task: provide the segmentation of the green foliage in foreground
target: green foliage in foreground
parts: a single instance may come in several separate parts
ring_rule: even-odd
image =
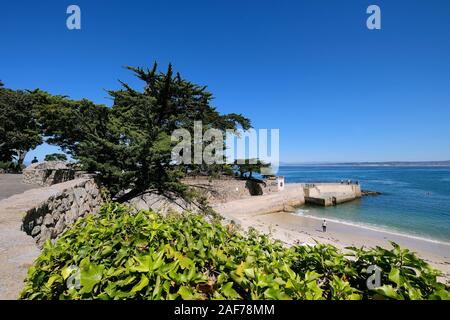
[[[327,245],[285,247],[279,242],[274,242],[265,236],[253,231],[245,235],[230,226],[208,223],[201,216],[191,215],[162,217],[154,212],[141,212],[129,216],[127,207],[116,204],[110,204],[103,207],[99,215],[91,215],[80,220],[53,245],[49,241],[29,272],[25,287],[21,295],[21,299],[390,299],[449,299],[448,286],[436,281],[438,273],[408,250],[403,250],[394,244],[392,251],[379,248],[368,250],[349,248],[350,260],[334,247]],[[366,289],[367,268],[375,263],[382,271],[382,286],[373,290]],[[79,282],[70,280],[79,278]]]

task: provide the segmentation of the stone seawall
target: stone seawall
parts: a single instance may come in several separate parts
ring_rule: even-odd
[[[240,179],[232,177],[222,177],[219,179],[209,179],[206,177],[197,177],[195,178],[189,178],[183,179],[183,182],[192,187],[206,197],[210,203],[223,203],[248,197],[272,193],[277,192],[276,188],[265,183],[260,183],[252,180]]]
[[[27,234],[32,236],[40,246],[48,239],[55,239],[79,218],[84,216],[88,213],[97,213],[102,202],[103,202],[97,185],[93,179],[82,180],[71,187],[51,196],[44,202],[26,212],[23,218],[22,228]]]
[[[305,202],[303,185],[299,184],[287,184],[284,190],[263,195],[239,199],[225,203],[217,203],[213,205],[214,209],[228,220],[233,220],[238,223],[240,223],[240,219],[244,217],[248,218],[254,216],[283,211],[287,212],[291,212],[295,211],[295,208],[304,204]]]
[[[324,206],[331,206],[350,201],[352,201],[362,196],[361,188],[359,184],[333,183],[310,183],[308,184],[304,184],[305,198],[306,203],[314,204]]]
[[[190,186],[192,190],[196,191],[207,199],[208,203],[214,206],[242,199],[250,199],[261,196],[280,193],[277,181],[273,180],[266,182],[260,182],[256,180],[251,180],[241,179],[230,176],[223,176],[211,179],[203,176],[197,176],[193,177],[187,177],[181,181]],[[146,210],[151,209],[159,212],[165,214],[171,211],[178,212],[188,211],[195,212],[199,209],[194,203],[189,203],[180,198],[170,199],[158,194],[148,194],[134,198],[128,202],[135,210]],[[278,202],[276,209],[269,207],[269,210],[279,209],[283,211],[284,204],[289,205],[287,201],[280,205]],[[303,190],[300,197],[294,201],[293,206],[298,205],[297,200],[303,202]],[[273,181],[277,182],[274,187]]]

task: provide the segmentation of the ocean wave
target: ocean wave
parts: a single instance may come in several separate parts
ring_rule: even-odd
[[[304,214],[309,212],[309,210],[302,209],[298,209],[294,212],[292,212],[292,214],[300,216],[304,216],[306,215]]]
[[[387,179],[385,180],[377,179],[374,179],[370,180],[366,180],[361,183],[366,182],[378,184],[394,186],[406,186],[410,185],[410,183],[402,181],[391,180]]]

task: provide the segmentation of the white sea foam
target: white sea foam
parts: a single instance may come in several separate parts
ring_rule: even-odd
[[[300,216],[304,216],[306,215],[304,214],[309,212],[309,210],[302,209],[298,209],[294,212],[292,212],[292,214]]]
[[[380,185],[399,186],[407,186],[411,184],[409,183],[404,181],[400,181],[387,179],[371,179],[373,180],[368,180],[365,182],[380,184]]]

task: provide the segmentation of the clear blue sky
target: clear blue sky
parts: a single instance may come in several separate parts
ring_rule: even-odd
[[[40,88],[55,94],[64,94],[76,99],[86,97],[98,103],[112,104],[105,90],[119,88],[118,79],[140,86],[123,65],[148,66],[156,60],[164,67],[170,62],[185,77],[199,84],[206,84],[215,96],[214,104],[223,112],[240,112],[251,118],[256,128],[279,128],[281,161],[326,161],[450,160],[450,0],[369,1],[352,0],[332,1],[195,0],[123,1],[25,1],[2,1],[0,8],[0,77],[7,87],[27,89]],[[71,4],[80,5],[82,13],[82,31],[69,31],[66,27],[66,7]],[[382,29],[371,31],[366,28],[366,8],[371,4],[380,5],[382,14]],[[55,149],[44,146],[29,154],[28,160],[36,154],[39,158]]]

